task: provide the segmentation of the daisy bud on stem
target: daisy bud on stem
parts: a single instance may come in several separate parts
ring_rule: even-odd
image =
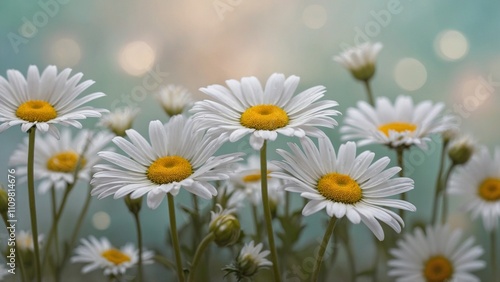
[[[218,203],[217,205],[219,212],[217,213],[212,212],[212,219],[209,226],[209,230],[214,236],[214,240],[217,245],[221,247],[227,246],[235,244],[238,240],[240,236],[241,227],[239,222],[237,218],[231,213],[235,210],[230,209],[228,210],[222,210],[222,208]]]
[[[468,137],[463,137],[459,139],[458,139],[451,144],[450,143],[450,147],[448,151],[448,155],[452,162],[457,165],[461,165],[467,163],[469,159],[470,159],[474,152],[474,142]]]
[[[142,233],[140,220],[139,213],[141,209],[142,205],[142,197],[141,197],[134,199],[131,198],[130,194],[125,197],[125,202],[130,212],[133,214],[136,226],[137,232],[138,249],[139,253],[138,264],[139,282],[143,281],[143,264],[142,255],[143,251],[142,240]]]

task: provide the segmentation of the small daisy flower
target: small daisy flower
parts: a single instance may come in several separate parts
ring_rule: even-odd
[[[28,231],[21,230],[20,232],[16,234],[16,247],[21,251],[29,251],[33,252],[34,250],[34,245],[32,233]],[[39,244],[41,244],[43,240],[44,236],[43,234],[39,234],[38,236],[38,240]]]
[[[414,105],[412,98],[408,96],[398,96],[393,106],[388,98],[384,97],[377,98],[375,108],[363,101],[358,102],[358,108],[349,108],[344,123],[345,125],[339,130],[343,133],[342,140],[346,141],[356,139],[360,140],[356,143],[360,146],[374,143],[383,144],[395,148],[401,146],[407,146],[416,145],[426,149],[426,142],[430,141],[430,135],[434,133],[439,133],[453,126],[448,116],[444,117],[439,116],[444,107],[444,104],[438,103],[434,105],[429,101],[425,101]]]
[[[370,79],[374,75],[375,71],[375,61],[378,54],[381,50],[383,46],[382,44],[378,42],[373,44],[369,42],[367,42],[349,49],[343,52],[339,56],[335,56],[334,60],[342,65],[351,72],[354,77],[359,80],[366,81]]]
[[[87,263],[87,265],[82,268],[82,273],[87,273],[97,269],[104,269],[104,275],[122,275],[130,268],[134,267],[138,263],[139,257],[139,251],[130,243],[119,249],[113,247],[107,238],[96,239],[96,238],[90,235],[89,239],[81,239],[82,244],[75,249],[75,254],[71,259],[71,263]],[[152,264],[154,253],[150,251],[144,250],[142,256],[143,264]]]
[[[325,88],[322,86],[317,86],[306,90],[297,95],[293,96],[300,79],[296,76],[291,76],[287,78],[282,74],[272,74],[268,80],[264,90],[256,77],[243,77],[241,81],[231,80],[226,81],[229,88],[219,85],[213,85],[199,89],[216,101],[207,100],[196,102],[191,111],[195,113],[194,117],[202,128],[208,129],[209,134],[228,136],[230,142],[234,142],[249,134],[251,146],[257,151],[261,148],[265,140],[275,141],[278,133],[288,136],[303,137],[307,135],[318,137],[325,134],[317,126],[333,128],[338,123],[330,116],[335,116],[340,113],[333,109],[339,103],[329,100],[318,101],[324,96]]]
[[[485,147],[481,147],[477,151],[466,164],[456,168],[450,178],[447,191],[451,194],[460,195],[465,198],[464,208],[471,213],[473,220],[481,216],[483,221],[484,226],[487,231],[492,231],[498,229],[498,222],[500,218],[500,147],[495,148],[494,154],[490,154],[489,150]]]
[[[118,136],[124,136],[126,130],[131,128],[134,120],[137,116],[140,110],[138,108],[134,108],[126,107],[127,108],[116,109],[115,111],[103,116],[97,126],[102,126],[107,128],[111,131]]]
[[[150,208],[156,209],[160,204],[167,193],[176,196],[181,187],[203,198],[208,199],[217,194],[217,190],[209,181],[223,180],[229,178],[228,174],[231,166],[240,160],[240,153],[217,156],[212,156],[226,140],[222,138],[210,138],[196,126],[196,122],[181,115],[176,115],[164,126],[159,120],[150,122],[149,129],[150,144],[136,131],[132,129],[127,130],[128,141],[121,137],[114,137],[113,142],[128,155],[127,156],[107,151],[101,152],[97,155],[113,164],[96,165],[98,171],[94,176],[91,183],[94,187],[91,193],[101,198],[113,195],[115,199],[131,194],[131,198],[135,199],[147,194],[147,203]]]
[[[337,154],[328,138],[319,138],[319,150],[308,137],[301,140],[303,152],[299,149],[298,145],[289,143],[292,154],[281,149],[276,151],[283,157],[284,162],[274,162],[286,172],[273,172],[271,176],[281,178],[290,182],[285,185],[285,190],[299,193],[303,197],[310,200],[305,206],[302,213],[305,217],[324,209],[330,217],[341,218],[345,216],[354,224],[362,222],[372,231],[379,240],[384,240],[383,230],[378,221],[382,221],[399,233],[404,223],[401,217],[386,207],[415,211],[415,206],[408,202],[401,200],[387,198],[413,189],[414,184],[412,179],[404,177],[391,178],[402,169],[397,167],[385,169],[390,162],[389,157],[384,157],[372,164],[375,154],[369,151],[365,151],[356,157],[356,144],[351,142],[341,145]]]
[[[485,262],[478,259],[483,253],[483,249],[479,246],[474,246],[474,238],[469,238],[461,244],[460,243],[463,234],[461,230],[453,230],[448,226],[444,226],[426,227],[425,235],[422,229],[417,228],[413,234],[406,233],[403,238],[397,242],[397,248],[389,250],[394,258],[388,262],[390,268],[388,275],[397,277],[396,281],[420,282],[447,281],[481,281],[471,272],[485,267]]]
[[[255,245],[254,241],[249,241],[251,242],[245,244],[241,250],[234,264],[226,266],[223,270],[227,271],[229,273],[234,273],[240,282],[244,278],[248,278],[254,275],[262,268],[266,268],[272,266],[272,262],[265,258],[271,253],[268,250],[262,251],[263,245],[262,243]]]
[[[192,96],[188,89],[187,89],[182,86],[174,85],[171,84],[164,87],[163,86],[157,94],[157,98],[167,115],[172,116],[181,114],[188,108],[192,106],[193,100]]]
[[[81,129],[82,125],[77,120],[89,117],[100,117],[102,112],[107,111],[102,109],[95,109],[91,107],[82,105],[95,99],[105,96],[105,94],[99,92],[90,94],[78,99],[77,97],[95,82],[88,80],[78,84],[84,74],[79,73],[69,78],[72,70],[67,68],[58,74],[56,66],[48,66],[40,75],[37,66],[30,66],[26,79],[18,70],[7,70],[7,80],[0,76],[0,132],[12,126],[20,124],[24,133],[34,126],[41,131],[50,133],[58,139],[59,133],[56,124],[71,125]]]
[[[80,130],[77,135],[73,137],[70,129],[64,128],[61,133],[60,141],[51,135],[47,135],[37,138],[35,146],[34,168],[35,180],[42,180],[38,186],[38,190],[43,194],[53,187],[56,189],[65,189],[69,183],[73,183],[74,179],[73,176],[81,154],[83,153],[83,157],[80,162],[78,178],[81,180],[90,180],[90,169],[101,160],[96,153],[101,150],[110,142],[113,137],[112,133],[102,132],[95,134],[87,130]],[[19,166],[17,172],[20,177],[20,182],[25,182],[27,178],[28,138],[25,138],[24,143],[21,144],[11,157],[10,162],[11,165]]]
[[[261,182],[260,159],[257,155],[250,155],[247,160],[247,164],[241,164],[237,171],[231,175],[231,180],[236,188],[244,193],[251,203],[252,205],[257,206],[262,203]],[[268,191],[269,199],[275,207],[284,201],[284,192],[281,179],[271,177],[269,174],[280,170],[280,168],[270,162],[267,163],[268,173]]]

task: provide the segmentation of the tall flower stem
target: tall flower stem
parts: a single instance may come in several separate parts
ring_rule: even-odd
[[[209,234],[205,236],[205,237],[198,246],[194,256],[192,264],[190,274],[189,272],[188,282],[194,282],[196,281],[195,276],[196,271],[199,263],[205,250],[209,245],[215,238],[214,232],[210,232]]]
[[[318,280],[319,273],[323,258],[325,251],[331,236],[335,228],[336,222],[337,222],[337,218],[335,217],[331,217],[321,243],[320,248],[316,257],[316,258],[311,279],[311,282],[314,282]]]
[[[431,224],[433,225],[435,224],[437,219],[438,205],[441,194],[442,186],[442,177],[444,166],[446,152],[446,148],[449,142],[450,141],[443,141],[441,153],[440,160],[439,168],[435,187],[435,192],[431,217]]]
[[[267,141],[265,140],[262,147],[260,151],[261,184],[262,200],[263,202],[264,216],[268,237],[270,251],[273,265],[274,281],[279,282],[281,281],[281,276],[278,261],[278,257],[274,240],[274,235],[272,223],[272,218],[271,211],[269,203],[268,191],[267,174],[267,155],[266,151],[267,147]]]
[[[143,281],[143,276],[144,278],[143,271],[143,250],[142,237],[141,224],[139,216],[139,211],[133,213],[136,227],[137,231],[138,251],[139,251],[138,264],[138,281],[141,282]]]
[[[448,207],[448,198],[446,193],[446,189],[449,177],[456,165],[454,164],[452,164],[447,171],[444,178],[442,182],[442,186],[443,185],[441,190],[443,205],[442,204],[441,223],[444,225],[447,219]]]
[[[364,80],[363,83],[365,87],[367,93],[368,101],[369,102],[371,106],[375,106],[373,95],[371,88],[370,81],[368,80]]]
[[[496,234],[495,230],[492,230],[490,233],[490,252],[491,266],[492,276],[495,282],[499,281],[497,276],[496,265],[497,267],[496,260]]]
[[[404,149],[405,151],[404,147],[398,147],[397,149],[396,147],[397,158],[397,162],[398,166],[402,169],[399,172],[399,177],[403,177],[404,175]],[[399,216],[404,220],[405,211],[402,209],[400,209],[399,212]],[[400,195],[400,199],[402,200],[406,200],[406,193],[401,193]]]
[[[37,218],[36,209],[36,204],[34,186],[34,156],[36,127],[29,128],[28,161],[27,172],[28,187],[29,201],[30,210],[31,226],[33,239],[35,260],[35,265],[36,281],[41,282],[41,275],[40,254],[38,238]]]
[[[58,229],[56,224],[55,226],[54,240],[55,242],[55,280],[58,281],[60,280],[58,268],[59,262],[59,256],[60,252],[59,249],[59,242]],[[57,214],[57,201],[55,188],[53,185],[50,190],[51,194],[52,214],[52,218],[53,222],[55,222]]]
[[[174,198],[173,197],[170,192],[167,195],[168,201],[169,215],[170,227],[171,231],[172,243],[174,250],[176,262],[177,271],[178,279],[180,282],[184,282],[185,281],[183,269],[182,262],[180,247],[177,231],[175,212]]]

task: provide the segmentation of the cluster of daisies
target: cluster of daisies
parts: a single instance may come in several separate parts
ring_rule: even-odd
[[[137,275],[142,282],[142,266],[156,262],[159,254],[142,247],[139,218],[143,197],[149,209],[157,209],[168,198],[171,246],[176,261],[166,263],[181,281],[197,281],[203,253],[212,241],[220,247],[243,245],[232,263],[223,268],[227,275],[234,275],[238,281],[256,275],[261,268],[268,268],[276,281],[281,281],[281,274],[286,271],[279,262],[272,219],[295,220],[289,215],[291,191],[304,199],[301,215],[308,216],[322,211],[331,220],[320,249],[325,249],[335,227],[335,220],[345,218],[353,224],[363,223],[379,241],[387,238],[382,223],[403,234],[396,246],[385,244],[392,257],[387,263],[390,268],[387,274],[401,281],[479,281],[473,272],[485,267],[482,248],[470,237],[462,241],[464,232],[447,225],[448,193],[468,197],[465,206],[473,218],[482,217],[486,231],[494,235],[500,215],[500,148],[492,154],[469,138],[461,138],[452,117],[443,114],[444,104],[427,101],[416,103],[408,96],[398,96],[394,102],[385,97],[374,98],[370,83],[375,73],[375,60],[383,45],[366,43],[343,53],[334,59],[347,68],[366,87],[368,99],[347,110],[340,131],[344,144],[333,144],[323,129],[338,127],[338,102],[324,99],[326,88],[315,86],[298,93],[300,77],[273,73],[263,86],[256,77],[245,77],[240,80],[227,80],[225,85],[210,85],[199,90],[211,98],[194,102],[186,88],[172,85],[162,88],[156,96],[169,118],[167,123],[157,120],[150,121],[146,136],[131,128],[140,109],[126,108],[111,112],[85,105],[105,94],[99,93],[81,95],[94,82],[81,80],[82,74],[71,75],[70,68],[60,72],[52,65],[40,73],[36,66],[29,67],[26,79],[19,71],[9,70],[6,78],[0,77],[0,132],[17,125],[30,135],[11,156],[10,165],[16,168],[19,183],[35,183],[38,194],[51,193],[54,221],[41,244],[18,234],[17,240],[32,241],[29,256],[37,259],[29,264],[36,270],[26,273],[41,280],[46,265],[55,265],[53,276],[59,280],[61,268],[69,257],[71,262],[84,263],[83,274],[98,269],[110,279],[121,280],[129,268],[138,267]],[[72,229],[58,224],[66,202],[77,182],[89,183],[88,199],[80,215],[84,218],[91,197],[123,199],[138,223],[138,249],[131,243],[115,248],[107,238],[81,238],[81,245],[76,247],[81,220],[74,227],[68,251],[59,251],[58,229]],[[404,156],[411,149],[426,150],[432,136],[442,136],[442,156],[435,195],[430,195],[428,203],[433,202],[433,217],[424,228],[405,228],[405,211],[413,212],[417,210],[406,194],[415,187],[413,179],[404,176]],[[183,190],[193,195],[192,218],[194,244],[190,264],[183,259],[175,219],[175,198]],[[267,145],[282,135],[297,138],[286,147],[277,150],[280,160],[267,161]],[[388,155],[377,159],[374,152],[360,149],[368,144],[385,146],[394,152],[398,165],[393,166]],[[247,204],[253,209],[254,229],[241,227],[238,216]],[[218,153],[225,143],[247,141],[251,148],[245,152]],[[108,131],[83,129],[79,120],[92,117],[100,118],[98,126],[106,127]],[[323,254],[318,252],[312,276],[314,281],[319,278]],[[2,217],[7,214],[6,192],[2,190],[0,201]],[[57,129],[60,124],[81,128],[75,136],[69,128]],[[212,204],[198,206],[198,198],[212,200]],[[449,156],[449,169],[443,174],[446,154]],[[206,221],[204,214],[207,206],[212,215]],[[337,278],[325,275],[325,281]],[[35,132],[43,133],[35,139]],[[391,232],[390,239],[398,238]]]

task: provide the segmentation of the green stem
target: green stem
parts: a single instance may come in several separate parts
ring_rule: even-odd
[[[325,251],[331,236],[335,228],[336,222],[337,222],[337,218],[335,217],[331,217],[320,246],[315,262],[311,279],[310,281],[313,282],[317,281],[318,279],[320,269]]]
[[[54,261],[55,269],[55,280],[58,281],[60,280],[59,275],[58,266],[59,268],[59,256],[60,252],[59,248],[59,244],[58,229],[56,224],[55,226],[54,240],[55,242],[55,259],[54,257],[55,263]],[[57,201],[55,188],[53,185],[50,190],[51,194],[52,218],[53,222],[55,222],[57,213]]]
[[[351,242],[352,241],[348,240],[345,243],[345,245],[347,253],[347,258],[349,263],[351,276],[351,281],[355,281],[356,279],[356,266],[355,261],[354,254]]]
[[[205,237],[199,245],[195,253],[188,279],[188,282],[195,282],[195,275],[197,268],[198,265],[204,251],[215,238],[214,232],[210,232],[209,234],[205,236]]]
[[[290,205],[290,194],[292,193],[285,192],[285,209],[284,214],[285,212],[285,218],[288,218],[289,217]]]
[[[496,260],[496,234],[495,230],[492,230],[490,233],[490,253],[492,277],[493,277],[494,281],[498,281],[498,277],[496,275],[496,265],[497,267]]]
[[[138,249],[139,253],[138,264],[139,282],[143,282],[143,251],[142,236],[141,225],[139,215],[139,211],[135,213],[133,213],[134,216],[137,233]]]
[[[154,255],[153,260],[167,268],[172,270],[175,271],[176,267],[176,265],[172,262],[170,261],[166,258],[160,255]]]
[[[22,257],[19,252],[17,246],[15,249],[15,255],[19,260],[19,265],[21,276],[21,280],[22,282],[26,281],[26,277],[23,260],[22,261]],[[7,215],[5,212],[3,215],[2,213],[2,218],[5,224],[6,228],[10,225],[8,222]],[[9,228],[8,230],[7,228],[7,234],[11,233],[10,232]]]
[[[368,102],[369,102],[371,106],[375,106],[373,95],[371,87],[369,80],[364,80],[364,84],[367,94]]]
[[[446,148],[448,144],[449,141],[443,141],[441,153],[440,160],[439,168],[435,187],[435,192],[431,217],[431,225],[435,225],[437,219],[438,207],[439,199],[441,194],[442,186],[442,176],[443,172],[446,153]]]
[[[442,215],[441,222],[444,225],[447,219],[448,207],[448,198],[446,193],[446,189],[449,177],[452,171],[456,165],[454,164],[452,164],[447,171],[444,178],[442,182],[442,191],[441,191],[443,203],[441,217]]]
[[[257,208],[254,204],[251,204],[252,210],[253,219],[254,219],[256,238],[259,242],[260,241],[261,235],[260,221],[259,220]]]
[[[262,202],[263,202],[264,216],[268,237],[270,251],[273,265],[274,281],[277,282],[281,282],[281,275],[279,270],[278,257],[275,245],[274,239],[274,235],[272,223],[272,217],[269,202],[267,182],[267,153],[266,155],[267,142],[265,139],[263,145],[260,151],[261,182]]]
[[[68,252],[72,249],[76,241],[82,224],[88,210],[92,198],[90,192],[92,188],[93,187],[89,185],[88,187],[88,191],[86,199],[84,205],[80,214],[77,220],[77,222],[73,231],[70,242],[68,248]],[[64,260],[66,260],[67,256],[66,257],[65,255]]]
[[[180,282],[184,282],[185,281],[183,269],[181,256],[180,247],[177,231],[176,222],[175,211],[174,200],[173,196],[169,193],[167,195],[168,201],[169,215],[170,227],[171,231],[172,243],[174,250],[176,262],[177,271],[178,279]]]
[[[29,202],[30,210],[31,226],[33,239],[35,260],[35,265],[36,281],[41,282],[41,275],[40,254],[38,238],[37,218],[36,211],[36,205],[34,183],[34,161],[35,141],[36,127],[33,127],[28,130],[29,132],[28,162],[27,172],[28,186]]]
[[[399,177],[403,177],[404,175],[404,157],[403,159],[404,153],[404,148],[402,147],[398,147],[397,149],[396,147],[397,158],[397,162],[398,166],[402,169],[399,172]],[[399,215],[403,220],[404,222],[405,213],[406,212],[402,209],[399,209]],[[401,193],[400,195],[400,199],[406,201],[406,193]]]

